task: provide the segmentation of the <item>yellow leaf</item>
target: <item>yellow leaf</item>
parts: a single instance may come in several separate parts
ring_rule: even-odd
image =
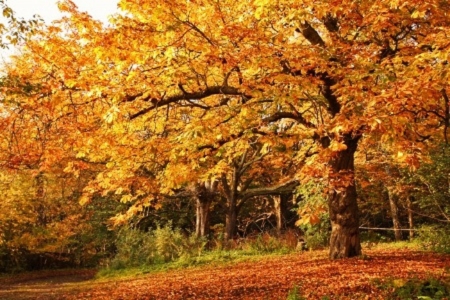
[[[336,152],[343,151],[347,149],[347,146],[343,143],[341,143],[337,141],[332,141],[330,147],[331,150]]]

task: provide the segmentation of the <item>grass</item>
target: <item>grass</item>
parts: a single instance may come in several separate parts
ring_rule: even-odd
[[[276,251],[270,253],[248,250],[217,250],[213,251],[207,251],[198,256],[192,257],[182,257],[175,261],[171,262],[149,265],[145,265],[138,267],[127,267],[119,269],[109,268],[100,269],[96,276],[97,279],[107,278],[130,277],[153,273],[161,272],[169,270],[176,270],[181,269],[202,267],[206,266],[211,267],[242,262],[260,261],[264,259],[283,255],[295,252],[294,250],[290,251],[286,250]]]
[[[373,242],[361,242],[363,249],[384,250],[395,250],[406,249],[414,251],[422,251],[423,249],[419,240],[415,239],[411,241],[390,241],[373,243]]]
[[[265,258],[280,256],[291,253],[300,253],[298,250],[285,248],[276,249],[270,252],[251,249],[217,250],[205,251],[197,256],[181,257],[174,261],[162,263],[142,265],[138,267],[110,268],[100,269],[95,278],[100,279],[124,277],[130,277],[153,273],[161,272],[169,270],[175,270],[208,266],[212,267],[227,264],[232,264],[242,262],[259,261]],[[419,242],[415,240],[413,241],[385,242],[381,242],[374,245],[368,245],[368,243],[362,243],[363,251],[368,249],[373,250],[400,250],[405,249],[413,251],[423,251]],[[323,251],[317,251],[323,254]]]

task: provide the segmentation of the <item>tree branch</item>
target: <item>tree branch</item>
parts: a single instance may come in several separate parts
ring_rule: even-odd
[[[296,31],[301,33],[312,45],[319,45],[323,47],[325,46],[325,44],[323,40],[315,29],[306,21],[304,21],[304,22],[300,24],[300,29],[298,28],[297,27]]]
[[[241,198],[244,200],[248,199],[252,197],[266,195],[275,195],[288,193],[293,192],[294,189],[299,185],[299,181],[295,179],[293,179],[289,181],[281,184],[269,187],[255,188],[249,189],[245,191],[241,194]]]
[[[137,112],[129,116],[130,119],[134,119],[147,113],[153,110],[158,107],[160,107],[183,100],[196,100],[205,98],[214,95],[228,95],[245,96],[237,88],[226,86],[211,86],[202,91],[194,92],[190,93],[185,91],[180,94],[178,94],[168,97],[163,97],[160,99],[150,97],[152,96],[142,97],[144,93],[140,93],[133,95],[126,96],[123,101],[126,102],[130,102],[139,99],[146,102],[151,102],[152,105]],[[247,98],[251,98],[251,96],[246,96]]]

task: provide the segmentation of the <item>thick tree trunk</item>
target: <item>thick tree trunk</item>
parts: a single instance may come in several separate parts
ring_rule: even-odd
[[[408,220],[409,224],[410,231],[409,232],[409,237],[411,241],[414,237],[414,223],[412,209],[412,202],[414,198],[413,196],[408,196],[407,199]]]
[[[393,227],[396,241],[398,241],[402,240],[401,228],[398,210],[398,204],[397,197],[393,191],[388,190],[388,195],[391,212],[391,216],[393,223]]]
[[[353,257],[361,254],[361,249],[359,231],[359,215],[357,203],[357,196],[356,187],[354,183],[354,155],[356,151],[359,137],[352,137],[350,133],[343,138],[348,149],[338,152],[331,162],[332,170],[332,176],[339,180],[345,180],[340,184],[334,184],[332,193],[330,192],[328,200],[330,219],[332,229],[330,243],[330,259]]]

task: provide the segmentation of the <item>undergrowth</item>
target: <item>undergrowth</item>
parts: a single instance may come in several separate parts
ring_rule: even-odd
[[[420,243],[423,249],[429,250],[440,253],[445,253],[450,254],[450,227],[426,226],[422,226],[418,233],[419,233]]]
[[[432,300],[449,299],[450,295],[450,283],[448,278],[438,278],[431,277],[424,279],[415,278],[411,279],[398,279],[390,278],[383,281],[378,280],[374,283],[381,289],[388,290],[390,295],[389,299],[398,299],[402,300],[413,299]]]
[[[185,268],[206,265],[215,265],[230,262],[240,262],[261,258],[261,256],[286,254],[297,251],[298,240],[294,233],[288,232],[281,237],[277,237],[264,233],[251,238],[226,241],[222,239],[214,239],[209,242],[205,239],[183,234],[180,230],[171,228],[170,224],[164,227],[159,226],[154,230],[147,232],[129,229],[123,229],[119,234],[116,242],[117,252],[114,258],[108,263],[107,267],[102,269],[98,272],[97,277],[110,277],[142,274],[164,270]]]

